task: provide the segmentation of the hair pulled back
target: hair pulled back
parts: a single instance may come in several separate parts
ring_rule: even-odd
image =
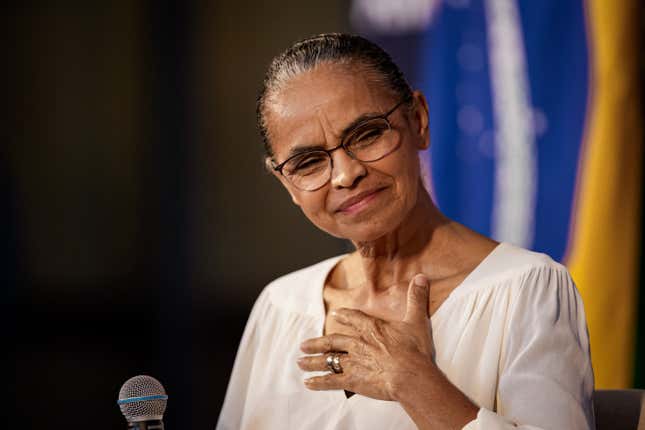
[[[273,58],[266,73],[257,101],[256,107],[257,121],[267,157],[272,157],[273,153],[269,139],[266,118],[267,101],[276,94],[294,77],[302,73],[313,69],[323,63],[346,65],[354,64],[362,66],[377,80],[401,99],[411,100],[412,90],[399,68],[385,51],[374,43],[360,36],[340,33],[326,33],[304,39],[297,42],[280,54]]]

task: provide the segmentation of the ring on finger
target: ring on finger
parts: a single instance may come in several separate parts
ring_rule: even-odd
[[[326,358],[326,364],[330,371],[331,371],[336,374],[343,373],[343,370],[340,361],[340,354],[338,353],[330,353]]]
[[[343,373],[343,369],[340,362],[340,354],[337,353],[333,355],[332,364],[334,373]]]

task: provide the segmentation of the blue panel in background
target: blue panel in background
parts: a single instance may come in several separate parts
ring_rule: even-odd
[[[443,1],[435,11],[430,24],[423,31],[415,30],[403,35],[371,31],[368,22],[361,22],[361,32],[384,47],[401,67],[413,86],[422,90],[428,98],[430,113],[431,144],[430,161],[435,201],[446,215],[489,237],[492,232],[495,189],[495,124],[491,83],[485,1]],[[589,69],[585,22],[584,1],[520,0],[517,3],[525,56],[535,138],[537,177],[532,249],[545,252],[561,262],[566,251],[571,220],[589,91]]]
[[[532,102],[539,113],[537,134],[538,160],[538,197],[535,215],[535,239],[533,249],[547,253],[557,260],[561,260],[566,250],[569,227],[571,221],[578,162],[581,152],[581,143],[583,138],[589,88],[588,75],[588,50],[586,37],[584,1],[519,1],[530,82]]]
[[[490,235],[494,180],[494,156],[493,125],[485,27],[485,14],[481,2],[466,8],[442,7],[433,24],[424,35],[419,54],[419,66],[422,70],[416,83],[427,95],[430,107],[431,147],[431,167],[436,201],[441,210],[448,216],[485,235]]]

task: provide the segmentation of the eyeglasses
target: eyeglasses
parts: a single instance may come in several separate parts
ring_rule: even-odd
[[[341,147],[351,158],[363,162],[369,162],[378,161],[393,152],[398,148],[400,141],[387,134],[392,129],[388,117],[398,108],[411,98],[407,97],[399,102],[385,114],[369,118],[359,123],[343,137],[340,144],[328,150],[322,149],[307,151],[294,155],[277,165],[272,166],[274,170],[279,172],[293,185],[297,188],[304,191],[314,191],[322,187],[330,180],[333,166],[331,153]]]

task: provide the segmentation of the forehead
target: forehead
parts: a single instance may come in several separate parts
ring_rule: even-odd
[[[364,68],[350,65],[328,65],[319,66],[312,70],[302,73],[291,79],[273,96],[267,106],[267,125],[273,149],[276,154],[289,150],[289,147],[308,145],[327,146],[335,144],[328,139],[338,139],[342,130],[358,117],[367,113],[383,113],[394,98],[376,79],[370,79]]]

